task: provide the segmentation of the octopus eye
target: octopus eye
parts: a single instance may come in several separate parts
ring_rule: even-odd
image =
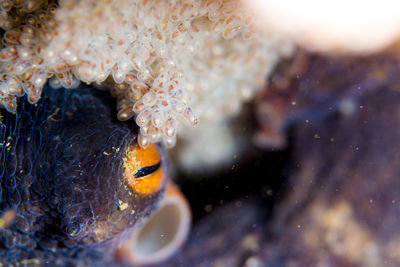
[[[127,150],[123,162],[124,176],[126,180],[129,185],[136,193],[144,195],[150,194],[155,192],[161,189],[162,185],[163,177],[163,168],[161,160],[160,152],[155,145],[151,145],[146,148],[142,148],[137,145],[131,145]]]

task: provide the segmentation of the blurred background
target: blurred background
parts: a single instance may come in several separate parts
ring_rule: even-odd
[[[318,1],[253,1],[244,1],[259,17],[259,22],[269,31],[285,35],[298,45],[293,58],[281,62],[268,80],[268,85],[246,108],[249,119],[235,130],[236,135],[252,135],[242,154],[233,156],[231,165],[210,175],[200,174],[180,174],[178,182],[190,202],[194,216],[194,226],[189,240],[182,250],[165,265],[172,266],[393,266],[400,266],[400,199],[400,156],[399,151],[400,123],[400,72],[398,42],[400,27],[400,3],[396,1],[337,1],[330,3]]]

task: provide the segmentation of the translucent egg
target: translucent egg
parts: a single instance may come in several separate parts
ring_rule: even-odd
[[[139,134],[138,137],[138,144],[143,148],[145,148],[149,146],[150,142],[149,138],[148,137],[141,134]]]
[[[167,120],[165,122],[164,127],[164,131],[163,129],[164,135],[166,135],[167,137],[171,137],[175,135],[176,133],[176,123],[174,118],[170,115],[169,115]]]
[[[8,45],[17,45],[18,43],[19,38],[21,33],[19,30],[9,30],[5,32],[3,38],[3,42]]]
[[[32,84],[37,88],[39,88],[43,87],[43,86],[47,80],[45,72],[41,69],[37,69],[33,75],[31,79]]]
[[[15,113],[17,108],[17,102],[15,97],[8,97],[2,101],[4,106],[8,112]]]
[[[136,118],[136,122],[139,127],[146,125],[150,120],[151,118],[151,111],[149,109],[145,109],[141,111]]]
[[[130,119],[134,116],[134,112],[133,112],[132,108],[128,107],[120,110],[119,111],[117,116],[120,121],[125,121]]]
[[[11,46],[3,48],[0,51],[0,62],[8,62],[16,58],[17,54],[17,51],[15,47],[14,46]]]
[[[133,106],[133,111],[137,114],[145,108],[145,106],[141,100],[138,101],[137,100]]]
[[[153,109],[152,116],[152,125],[157,128],[161,127],[164,121],[163,114],[159,109],[155,109],[154,111]]]
[[[163,136],[162,141],[163,139],[163,143],[167,148],[171,148],[175,146],[176,142],[176,137],[175,135],[171,137]]]
[[[142,100],[145,106],[150,107],[154,106],[154,105],[156,102],[157,101],[156,96],[153,91],[151,91],[147,92],[147,93],[143,95]]]
[[[62,87],[61,83],[58,78],[54,76],[49,80],[49,84],[52,88],[57,89]]]
[[[149,140],[151,143],[155,143],[159,141],[161,137],[161,135],[157,128],[151,126],[150,129],[149,133],[148,137],[149,135]]]
[[[14,65],[13,70],[14,68],[14,73],[18,75],[24,73],[27,68],[29,67],[29,63],[23,60],[18,60]]]
[[[117,83],[122,83],[124,81],[125,77],[125,73],[120,69],[116,66],[112,69],[112,76],[115,82],[115,83],[119,84]]]

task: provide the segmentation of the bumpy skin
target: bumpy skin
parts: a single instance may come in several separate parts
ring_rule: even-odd
[[[2,113],[0,156],[1,191],[0,214],[13,209],[17,214],[12,224],[0,230],[0,262],[4,264],[14,263],[38,263],[51,266],[58,265],[102,265],[106,262],[112,260],[112,251],[126,236],[130,234],[138,223],[155,209],[164,190],[143,197],[134,193],[125,182],[122,171],[122,159],[127,148],[135,140],[137,131],[131,124],[125,124],[117,121],[115,111],[110,108],[115,106],[108,94],[100,91],[81,88],[74,90],[52,90],[46,88],[38,105],[32,105],[23,100],[19,101],[17,114]]]

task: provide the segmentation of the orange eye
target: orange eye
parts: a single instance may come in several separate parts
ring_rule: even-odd
[[[147,148],[143,149],[137,145],[131,145],[128,149],[123,160],[123,169],[125,178],[127,182],[136,193],[145,195],[153,193],[161,189],[162,185],[163,171],[162,172],[161,158],[158,150],[155,145],[151,144]]]

